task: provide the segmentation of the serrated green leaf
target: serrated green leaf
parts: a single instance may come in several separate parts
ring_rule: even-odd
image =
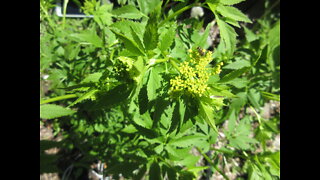
[[[166,100],[162,99],[160,99],[156,101],[155,106],[156,107],[154,112],[153,119],[154,123],[153,127],[155,127],[158,122],[163,119],[165,120],[163,121],[169,120],[167,119],[169,115],[165,114],[165,110],[169,108],[170,104],[170,102]],[[165,127],[167,127],[166,125]]]
[[[224,83],[234,79],[238,77],[244,73],[250,70],[251,67],[243,67],[243,68],[235,70],[236,71],[233,71],[230,73],[224,76],[219,82],[220,83]]]
[[[240,26],[238,22],[238,21],[235,20],[227,17],[224,17],[224,20],[225,22],[237,27],[240,28]]]
[[[227,139],[229,140],[230,146],[232,146],[238,149],[246,150],[251,149],[252,149],[252,144],[258,143],[258,141],[256,139],[252,138],[249,137],[251,125],[246,121],[243,119],[242,119],[239,124],[232,132],[226,132]]]
[[[219,3],[226,5],[232,5],[237,4],[246,0],[220,0]]]
[[[134,29],[130,26],[131,30],[130,32],[131,32],[134,42],[136,42],[137,46],[138,44],[139,49],[143,51],[144,52],[145,52],[145,48],[143,42],[142,37],[139,36]]]
[[[236,61],[231,63],[223,67],[223,69],[240,69],[244,67],[248,67],[251,66],[250,62],[246,60],[238,60]]]
[[[229,55],[230,56],[232,56],[235,50],[236,44],[236,39],[237,35],[234,29],[229,25],[223,21],[217,16],[216,17],[218,26],[220,30],[220,36],[222,40],[223,41],[219,44],[223,43],[224,47],[224,50],[225,48]]]
[[[211,97],[212,95],[215,96],[222,96],[230,98],[237,97],[229,91],[218,87],[219,86],[210,86],[210,89],[208,91]]]
[[[102,73],[98,72],[96,73],[95,73],[87,75],[87,77],[80,82],[83,83],[90,83],[90,82],[94,83],[99,82],[99,80],[102,75]]]
[[[182,147],[188,147],[202,143],[200,142],[206,139],[206,137],[205,136],[197,135],[187,135],[189,136],[184,136],[180,138],[174,139],[168,142],[170,143],[167,143],[173,146]]]
[[[45,104],[40,106],[40,118],[45,119],[52,119],[60,117],[65,116],[71,115],[77,111],[71,110],[71,109],[56,105],[52,104]]]
[[[239,10],[237,8],[230,6],[226,6],[219,4],[216,9],[222,16],[233,19],[237,21],[240,21],[252,23],[252,21],[244,14]]]
[[[135,133],[137,132],[137,129],[131,124],[127,126],[121,130],[121,132],[130,133],[128,134]]]
[[[150,114],[147,112],[142,115],[137,114],[133,117],[133,121],[138,125],[142,127],[147,129],[151,129],[152,127],[152,119],[151,121]]]
[[[172,156],[173,156],[174,160],[175,159],[180,157],[180,155],[177,151],[177,149],[170,145],[166,145],[165,148],[166,151]]]
[[[140,11],[146,15],[147,15],[155,9],[160,2],[161,4],[161,1],[159,0],[137,0]]]
[[[97,89],[91,89],[93,90],[88,90],[88,92],[87,92],[82,95],[76,100],[67,107],[70,107],[78,103],[83,101],[84,100],[95,98],[95,94],[100,90]]]
[[[236,94],[237,98],[233,99],[230,106],[235,109],[236,112],[239,112],[242,107],[246,104],[247,100],[247,93],[245,92],[241,92]]]
[[[148,20],[145,30],[143,38],[143,41],[145,45],[146,50],[152,50],[156,48],[157,46],[159,36],[158,35],[158,24],[155,15],[152,15]]]
[[[82,33],[77,34],[73,33],[75,34],[70,34],[69,37],[74,40],[81,43],[88,43],[93,45],[97,47],[103,47],[103,42],[99,36],[94,32],[96,31],[92,31],[88,30],[87,31],[83,31]]]
[[[244,26],[243,26],[245,33],[246,38],[248,42],[252,42],[260,38],[251,30]]]
[[[131,5],[125,5],[127,6],[123,6],[119,8],[115,9],[111,12],[114,16],[121,18],[135,19],[139,19],[144,16],[135,6]]]
[[[248,99],[253,106],[257,109],[260,109],[259,101],[261,96],[259,92],[254,89],[250,89],[248,93]]]
[[[240,89],[241,88],[246,87],[249,82],[246,78],[236,78],[232,80],[227,82],[227,84],[229,84],[235,86],[235,87]]]
[[[200,157],[201,156],[195,156],[190,154],[190,155],[186,157],[180,161],[179,160],[179,164],[183,165],[188,168],[189,172],[191,170],[195,170],[196,166],[195,168],[197,162],[199,161]],[[206,167],[205,169],[207,169]]]
[[[158,90],[161,86],[161,82],[160,84],[161,80],[160,75],[156,67],[154,67],[150,69],[148,81],[147,86],[147,93],[149,101],[154,100],[157,96],[158,92],[157,94],[157,88]]]
[[[164,145],[162,144],[159,145],[154,148],[154,151],[158,154],[159,154],[163,151],[164,147]]]
[[[170,128],[168,132],[169,133],[170,133],[177,129],[176,134],[180,131],[180,128],[182,123],[184,119],[186,107],[183,103],[181,99],[180,99],[175,102],[175,103],[173,112],[171,122]]]
[[[161,35],[160,34],[159,41],[160,39],[159,45],[159,49],[163,52],[165,52],[171,45],[172,44],[175,37],[175,31],[174,27],[170,27],[166,32]]]
[[[267,63],[273,72],[274,70],[275,72],[275,63],[276,65],[277,61],[280,61],[280,49],[279,51],[280,43],[280,20],[278,20],[270,31],[269,30],[268,37],[268,53]]]
[[[136,42],[135,42],[131,39],[130,39],[121,33],[120,33],[113,29],[110,29],[118,38],[122,40],[124,44],[128,51],[134,55],[139,56],[143,56],[145,55],[143,51],[143,50],[140,49]]]
[[[199,111],[200,115],[205,121],[206,122],[207,122],[210,127],[214,129],[213,130],[217,132],[217,130],[214,119],[214,111],[211,107],[207,105],[202,102],[200,102]]]

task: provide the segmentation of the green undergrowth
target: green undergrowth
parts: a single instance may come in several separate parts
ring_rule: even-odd
[[[230,180],[224,169],[232,160],[239,158],[241,163],[231,169],[238,179],[280,179],[280,150],[270,145],[280,133],[280,115],[277,111],[269,117],[264,117],[266,103],[280,102],[280,13],[274,10],[278,1],[265,2],[265,12],[262,17],[254,21],[234,6],[245,0],[168,1],[152,0],[119,0],[113,4],[106,1],[86,0],[81,8],[86,15],[93,15],[93,18],[62,18],[55,15],[53,9],[56,4],[52,1],[40,0],[40,84],[40,120],[43,125],[52,124],[54,135],[63,137],[60,142],[44,140],[40,141],[41,173],[57,172],[66,179],[78,179],[97,160],[102,161],[106,166],[101,174],[117,179],[121,176],[128,179],[195,179],[217,173]],[[177,21],[178,16],[196,6],[208,9],[214,21],[205,25],[203,17],[192,17]],[[219,28],[219,43],[213,48],[207,42],[211,30],[214,26]],[[45,150],[56,146],[63,152],[55,155],[47,154]],[[245,35],[240,39],[235,30],[241,30]],[[71,164],[74,170],[66,170]]]

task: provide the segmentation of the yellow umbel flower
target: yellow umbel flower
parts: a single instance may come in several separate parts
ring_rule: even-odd
[[[201,49],[196,50],[198,51],[188,50],[190,59],[181,63],[178,69],[180,73],[180,75],[170,80],[170,93],[174,94],[175,93],[184,91],[185,92],[189,93],[194,96],[199,96],[201,97],[209,87],[207,86],[207,82],[209,79],[210,75],[212,75],[212,69],[206,68],[206,67],[212,60],[212,52]],[[222,71],[220,69],[221,64],[218,68],[214,69],[214,73]]]

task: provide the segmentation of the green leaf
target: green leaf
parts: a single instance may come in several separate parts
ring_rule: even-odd
[[[159,180],[163,179],[161,177],[161,172],[159,164],[155,162],[153,162],[150,167],[149,174],[149,180]]]
[[[234,29],[229,25],[223,21],[217,16],[216,17],[218,26],[220,30],[220,36],[222,40],[223,46],[224,44],[224,49],[226,49],[230,57],[231,56],[232,56],[235,50],[236,44],[236,37],[237,35]]]
[[[134,27],[130,26],[131,31],[130,31],[132,35],[134,42],[136,42],[137,46],[138,44],[139,49],[143,51],[144,53],[145,48],[143,42],[142,37],[139,36],[133,28]]]
[[[87,92],[82,95],[76,100],[71,104],[68,106],[70,107],[84,100],[91,99],[95,99],[95,94],[100,90],[96,89],[90,89],[92,90],[88,90],[88,92]]]
[[[96,11],[93,12],[93,17],[94,21],[96,21],[100,27],[100,28],[104,28],[104,25],[111,25],[113,23],[112,18],[112,14],[110,13],[113,7],[113,4],[111,3],[107,3],[103,5],[98,7]]]
[[[220,0],[219,3],[226,5],[232,5],[237,4],[246,0]]]
[[[254,89],[250,89],[248,93],[248,99],[253,106],[257,109],[259,109],[262,107],[259,105],[259,101],[261,96],[259,92]]]
[[[277,95],[272,93],[264,92],[262,90],[261,95],[266,98],[271,100],[280,101],[280,95]]]
[[[177,132],[175,133],[178,133],[180,129],[180,126],[183,121],[185,113],[185,108],[186,108],[183,103],[181,99],[180,99],[176,101],[175,100],[173,107],[174,105],[174,108],[172,116],[170,128],[168,132],[169,133],[170,133],[177,129]]]
[[[233,62],[223,67],[223,69],[240,69],[244,67],[248,67],[251,66],[250,62],[246,60],[240,60]]]
[[[244,73],[250,70],[251,67],[243,67],[243,68],[235,70],[236,71],[233,71],[230,73],[224,76],[219,82],[220,83],[224,83],[234,79],[238,77]]]
[[[83,83],[88,83],[92,82],[93,83],[99,82],[99,80],[102,75],[102,73],[98,72],[96,73],[94,73],[87,75],[87,77],[80,82]]]
[[[230,146],[237,148],[237,149],[248,150],[253,148],[251,145],[259,142],[256,139],[252,138],[249,137],[250,133],[251,133],[250,128],[251,130],[251,125],[244,120],[246,119],[242,119],[237,127],[232,131],[225,132],[226,135],[228,140],[229,140]]]
[[[235,87],[240,89],[241,88],[246,87],[249,82],[246,78],[236,78],[232,80],[227,82],[227,84],[229,84],[235,86]]]
[[[131,124],[127,126],[121,130],[121,132],[130,133],[128,134],[135,133],[137,132],[137,129]]]
[[[207,48],[207,39],[209,35],[210,30],[212,26],[212,23],[209,23],[206,28],[202,35],[201,36],[201,37],[195,40],[195,45],[196,47]]]
[[[212,127],[217,133],[217,130],[214,119],[214,111],[211,107],[207,105],[202,102],[200,102],[199,111],[200,116],[208,123],[210,127]]]
[[[155,15],[152,15],[148,20],[144,34],[143,39],[143,41],[145,45],[146,50],[152,50],[156,48],[157,46],[159,36],[158,33],[158,24]]]
[[[169,103],[168,101],[168,106],[164,109],[164,113],[161,114],[160,119],[160,123],[163,125],[166,130],[169,129],[172,119],[173,112],[174,110],[174,106],[169,104]],[[155,113],[155,118],[156,116],[155,120],[159,119],[157,118],[157,114],[158,116],[161,112],[164,105],[165,107],[165,104],[161,104],[163,105],[159,105],[161,106],[157,108],[156,109],[154,113]]]
[[[139,19],[143,16],[144,16],[135,6],[131,5],[127,5],[116,9],[111,12],[113,15],[119,18],[124,18],[135,19]]]
[[[136,114],[133,118],[134,122],[138,125],[142,127],[147,129],[151,129],[152,127],[152,119],[151,121],[150,114],[147,112],[142,115]]]
[[[228,125],[228,129],[230,132],[234,131],[235,127],[236,127],[237,117],[235,112],[232,108],[229,118]]]
[[[64,50],[65,58],[69,60],[72,60],[76,58],[80,51],[80,47],[79,44],[68,44],[65,48],[64,46]]]
[[[223,96],[231,98],[236,97],[236,96],[229,91],[218,87],[219,86],[209,86],[211,87],[208,91],[210,95],[211,97],[211,95],[218,96]]]
[[[268,37],[268,50],[267,54],[268,58],[267,59],[267,63],[273,72],[274,70],[275,72],[275,63],[276,65],[277,61],[280,61],[280,52],[279,48],[280,44],[280,20],[278,20],[270,31],[269,30]]]
[[[142,88],[141,87],[138,95],[138,99],[139,109],[140,114],[144,114],[148,109],[148,101],[149,103],[147,93],[147,88],[148,87],[144,86]]]
[[[118,38],[122,40],[125,46],[129,52],[137,56],[142,56],[146,55],[144,53],[137,44],[136,42],[131,39],[130,39],[126,36],[121,33],[120,33],[113,29],[110,29]]]
[[[249,29],[247,27],[243,26],[245,33],[246,38],[248,42],[252,42],[258,39],[259,39],[259,37]]]
[[[52,119],[64,116],[66,116],[74,114],[77,111],[71,110],[71,109],[56,105],[52,104],[45,104],[40,106],[40,118],[45,119]]]
[[[173,180],[177,180],[177,175],[176,171],[172,168],[168,167],[168,166],[164,164],[163,163],[162,168],[163,173],[166,173],[168,177],[168,179]]]
[[[237,8],[230,6],[226,6],[219,4],[216,9],[222,16],[233,19],[237,21],[240,21],[252,23],[252,21],[244,14],[239,10]]]
[[[157,100],[155,104],[155,108],[156,107],[154,112],[153,119],[154,123],[153,127],[155,127],[158,122],[163,119],[165,119],[164,121],[168,120],[167,117],[171,115],[166,115],[165,112],[166,112],[165,110],[169,108],[170,102],[161,98],[162,99]],[[167,127],[166,125],[165,127]]]
[[[103,42],[99,36],[94,32],[96,31],[86,30],[88,31],[84,31],[81,33],[77,34],[73,33],[75,34],[70,34],[69,37],[74,40],[81,43],[88,43],[93,45],[97,47],[103,47]]]
[[[159,49],[163,52],[164,52],[170,47],[174,40],[175,36],[175,29],[173,26],[171,27],[164,33],[160,35],[159,40],[160,40],[159,45]]]
[[[155,9],[159,3],[163,3],[159,0],[137,0],[137,1],[140,11],[146,15],[147,15]]]
[[[184,136],[180,138],[171,140],[168,144],[173,145],[171,146],[184,147],[188,147],[193,146],[199,144],[206,139],[206,136],[198,135],[187,135],[189,136]]]
[[[241,92],[236,94],[237,98],[233,99],[230,106],[235,109],[236,113],[239,112],[242,107],[246,104],[247,100],[247,93],[245,92]]]
[[[197,162],[199,161],[200,157],[201,156],[198,156],[190,155],[186,157],[180,161],[179,160],[179,164],[186,166],[188,168],[189,172],[190,170],[195,168]],[[205,169],[207,169],[206,167]]]
[[[149,101],[154,100],[157,96],[158,92],[157,94],[157,88],[158,90],[161,86],[161,82],[160,84],[161,80],[160,75],[156,67],[155,66],[150,69],[150,70],[147,86],[147,92]]]

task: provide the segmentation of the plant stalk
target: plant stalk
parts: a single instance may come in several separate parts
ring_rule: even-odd
[[[202,152],[200,148],[196,147],[196,148],[202,155],[209,163],[209,164],[213,166],[215,170],[216,170],[227,180],[229,180],[228,176],[225,176],[227,175],[223,172],[215,165],[214,164],[206,154]]]
[[[43,104],[44,104],[57,101],[68,99],[79,97],[75,94],[67,94],[69,95],[65,95],[52,98],[44,100],[42,100],[40,101],[40,105]]]

